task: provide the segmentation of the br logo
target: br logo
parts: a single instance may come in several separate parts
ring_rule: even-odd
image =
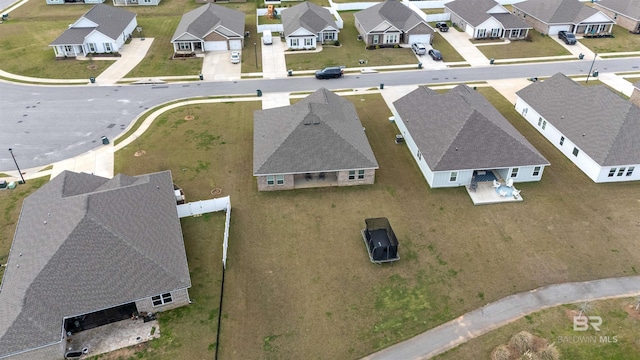
[[[573,331],[587,331],[590,325],[596,331],[600,331],[600,327],[603,321],[600,316],[587,316],[581,315],[583,316],[573,316]]]

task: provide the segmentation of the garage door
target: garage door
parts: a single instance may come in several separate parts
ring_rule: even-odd
[[[211,51],[228,50],[227,47],[227,42],[225,41],[209,41],[205,42],[205,51]]]
[[[549,34],[547,35],[555,35],[560,31],[564,30],[565,31],[570,31],[571,25],[561,25],[559,26],[550,26],[549,29]]]
[[[409,36],[409,44],[416,43],[431,44],[431,35],[429,34],[414,34]]]
[[[240,40],[230,40],[229,42],[230,50],[241,50],[242,48],[242,41]]]

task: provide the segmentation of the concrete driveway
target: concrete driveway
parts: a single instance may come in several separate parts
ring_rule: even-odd
[[[241,64],[232,64],[230,58],[231,50],[227,51],[214,51],[206,52],[203,62],[202,72],[204,80],[213,81],[236,80],[241,79]],[[242,52],[240,53],[242,58]]]
[[[262,55],[262,68],[263,78],[268,79],[283,78],[287,77],[287,70],[284,52],[286,49],[286,43],[282,42],[280,38],[274,35],[272,45],[261,45]]]
[[[452,27],[448,32],[439,32],[445,40],[450,43],[467,62],[472,66],[480,66],[489,65],[489,61],[485,55],[473,44],[469,40],[469,36],[467,33],[458,31]]]

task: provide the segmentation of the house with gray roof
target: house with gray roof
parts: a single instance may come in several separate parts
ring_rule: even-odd
[[[290,8],[284,9],[281,13],[284,34],[288,48],[293,49],[305,49],[316,48],[316,43],[333,43],[338,40],[339,29],[333,15],[328,9],[319,6],[310,2],[304,2]]]
[[[426,15],[422,17],[400,1],[396,0],[387,0],[358,12],[354,15],[356,28],[367,46],[391,47],[395,45],[416,43],[431,44],[434,31],[432,27],[426,22]]]
[[[470,37],[478,39],[491,38],[521,39],[527,37],[529,31],[532,27],[511,13],[503,6],[493,0],[455,0],[445,4],[444,12],[450,14],[451,22],[466,32]]]
[[[113,0],[113,5],[116,6],[158,6],[161,0]]]
[[[601,12],[589,6],[578,0],[527,0],[522,2],[513,4],[514,14],[521,18],[535,29],[543,34],[551,35],[555,35],[560,31],[565,31],[577,34],[611,32],[614,22],[613,20]]]
[[[422,86],[393,102],[395,122],[410,151],[427,182],[431,188],[469,186],[476,175],[489,173],[499,180],[510,179],[515,183],[537,181],[541,180],[544,169],[549,163],[481,94],[465,85],[461,84],[443,94]]]
[[[134,30],[137,26],[136,14],[130,12],[123,9],[110,6],[103,4],[98,4],[93,7],[65,30],[61,35],[52,42],[49,46],[53,47],[56,57],[69,57],[86,56],[90,54],[102,54],[117,53],[131,36]]]
[[[378,164],[357,113],[353,104],[328,90],[323,87],[293,105],[263,110],[259,110],[254,113],[254,134],[253,175],[257,177],[258,191],[267,191],[329,186],[344,186],[373,184]]]
[[[605,85],[582,86],[563,74],[559,73],[550,78],[536,82],[517,92],[516,110],[538,131],[582,171],[596,183],[629,181],[640,180],[640,114],[640,107],[632,102],[623,98]],[[566,99],[571,99],[569,104]]]
[[[187,54],[208,51],[241,50],[244,45],[245,15],[243,12],[212,3],[209,3],[184,14],[174,33],[171,41],[173,45],[175,54]]]
[[[616,24],[636,34],[640,34],[640,0],[601,0],[593,3],[595,8],[603,13],[610,18],[614,20]]]
[[[24,200],[0,289],[0,359],[40,360],[63,359],[67,345],[73,343],[74,334],[95,327],[125,319],[130,320],[133,313],[157,312],[189,304],[188,289],[191,285],[190,277],[171,175],[169,171],[137,176],[118,175],[111,179],[88,174],[64,171]]]
[[[46,0],[46,4],[76,4],[80,3],[89,4],[97,4],[102,3],[105,1],[103,0]]]

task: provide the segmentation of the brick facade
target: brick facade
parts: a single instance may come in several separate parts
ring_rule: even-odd
[[[373,184],[375,180],[375,169],[366,169],[364,175],[364,179],[358,179],[357,170],[355,175],[355,179],[349,179],[349,171],[342,171],[338,172],[338,186],[345,186],[362,185]]]
[[[190,303],[189,297],[187,288],[170,292],[172,297],[172,302],[159,306],[153,306],[152,298],[147,298],[139,300],[135,302],[138,312],[150,312],[154,313],[172,309],[187,305]]]
[[[630,31],[640,31],[640,20],[635,20],[629,17],[622,14],[616,13],[617,12],[602,7],[596,2],[594,4],[596,9],[600,11],[616,22],[616,24]]]

